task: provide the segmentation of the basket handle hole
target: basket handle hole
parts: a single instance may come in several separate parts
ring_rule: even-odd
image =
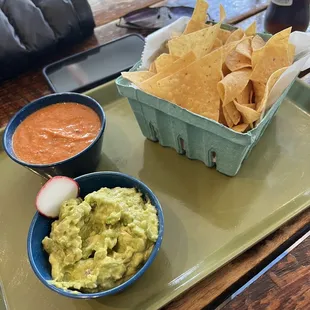
[[[211,157],[211,161],[212,163],[216,163],[216,152],[215,151],[211,151],[211,155],[210,153]]]
[[[179,153],[184,155],[185,154],[186,154],[185,144],[184,139],[179,136],[178,139],[179,149]]]
[[[151,132],[152,138],[152,140],[157,142],[158,140],[158,133],[156,129],[155,128],[152,123],[149,123],[149,127]]]

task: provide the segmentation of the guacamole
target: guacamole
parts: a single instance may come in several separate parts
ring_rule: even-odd
[[[42,242],[44,248],[49,255],[49,260],[51,267],[52,283],[59,288],[74,289],[84,292],[96,292],[106,290],[117,286],[131,277],[138,271],[148,258],[158,237],[158,219],[155,207],[148,201],[144,201],[141,193],[132,188],[122,188],[118,187],[113,189],[103,188],[86,196],[84,201],[80,198],[68,200],[61,205],[59,219],[53,222],[50,237],[45,237]]]

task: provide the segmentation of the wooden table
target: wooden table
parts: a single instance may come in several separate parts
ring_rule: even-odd
[[[237,292],[230,301],[221,308],[226,310],[233,309],[266,309],[267,306],[270,309],[284,309],[284,304],[286,309],[310,309],[310,290],[309,285],[310,263],[310,232],[308,232],[293,245],[286,250],[272,263],[268,266],[269,270],[263,274],[247,288],[241,292]]]
[[[205,307],[212,310],[216,307],[254,276],[292,243],[309,231],[310,215],[310,210],[308,209],[242,255],[199,283],[183,295],[166,306],[165,309],[200,309]],[[121,1],[107,0],[89,0],[94,14],[97,27],[93,36],[70,50],[64,50],[54,58],[47,59],[40,67],[11,80],[7,81],[0,85],[0,127],[5,126],[11,116],[27,103],[37,98],[50,93],[49,89],[41,73],[41,68],[52,61],[109,41],[134,31],[116,27],[116,19],[131,11],[161,2],[157,0],[125,0]],[[310,242],[310,236],[304,239],[300,244],[251,285],[246,288],[238,296],[221,306],[225,309],[267,309],[294,309],[310,309],[310,264],[310,256],[309,252]],[[221,2],[226,8],[228,20],[234,22],[243,18],[246,19],[236,24],[245,27],[256,19],[259,31],[263,31],[263,20],[265,12],[258,12],[266,6],[269,0],[222,0]],[[210,14],[213,19],[218,19],[218,0],[209,0],[210,6]],[[170,0],[163,3],[170,5],[194,5],[195,0]],[[310,84],[310,76],[305,76],[304,80]],[[245,16],[254,10],[254,14],[251,18]]]

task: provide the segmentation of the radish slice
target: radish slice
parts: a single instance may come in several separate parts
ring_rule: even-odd
[[[60,208],[63,202],[69,199],[78,197],[79,189],[78,183],[72,179],[67,177],[61,176],[57,176],[48,180],[44,186],[40,190],[36,198],[36,207],[39,213],[47,217],[54,218],[59,217]]]

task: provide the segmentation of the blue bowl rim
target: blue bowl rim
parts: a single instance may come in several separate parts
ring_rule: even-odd
[[[71,92],[63,92],[61,93],[50,94],[39,98],[31,102],[26,105],[14,115],[8,123],[5,129],[3,136],[2,142],[3,148],[8,156],[14,161],[24,166],[31,168],[45,168],[54,167],[59,165],[64,164],[78,157],[82,154],[88,150],[99,140],[103,133],[105,129],[106,123],[106,116],[104,111],[102,107],[96,100],[89,96],[82,94]],[[91,101],[98,106],[101,115],[96,111],[95,111],[98,115],[102,117],[102,120],[100,130],[97,135],[97,136],[93,142],[80,152],[71,157],[68,158],[62,161],[57,162],[49,164],[33,164],[25,162],[12,155],[10,151],[7,149],[7,145],[6,141],[8,140],[7,136],[9,130],[16,118],[23,114],[29,107],[36,105],[42,100],[51,97],[58,97],[64,95],[66,96],[71,95],[83,97]],[[42,106],[29,115],[30,115],[41,109],[47,106]],[[83,105],[83,103],[76,102],[78,103]],[[14,131],[15,132],[17,126]]]
[[[86,174],[73,179],[77,181],[95,175],[102,175],[102,174],[113,177],[114,176],[118,176],[126,178],[141,186],[147,195],[151,196],[155,203],[159,224],[159,229],[158,238],[151,253],[149,257],[143,266],[139,269],[137,273],[120,285],[111,289],[105,291],[94,293],[74,293],[69,290],[60,289],[53,285],[48,283],[49,280],[45,280],[36,266],[34,260],[31,245],[31,238],[32,240],[34,226],[40,214],[37,211],[32,220],[28,233],[27,242],[27,249],[29,261],[33,270],[38,278],[45,286],[58,293],[64,296],[76,299],[92,299],[106,296],[115,294],[124,290],[142,276],[152,263],[157,255],[162,243],[164,231],[164,218],[162,208],[160,203],[157,197],[147,185],[141,181],[133,177],[123,173],[119,172],[95,172]]]

